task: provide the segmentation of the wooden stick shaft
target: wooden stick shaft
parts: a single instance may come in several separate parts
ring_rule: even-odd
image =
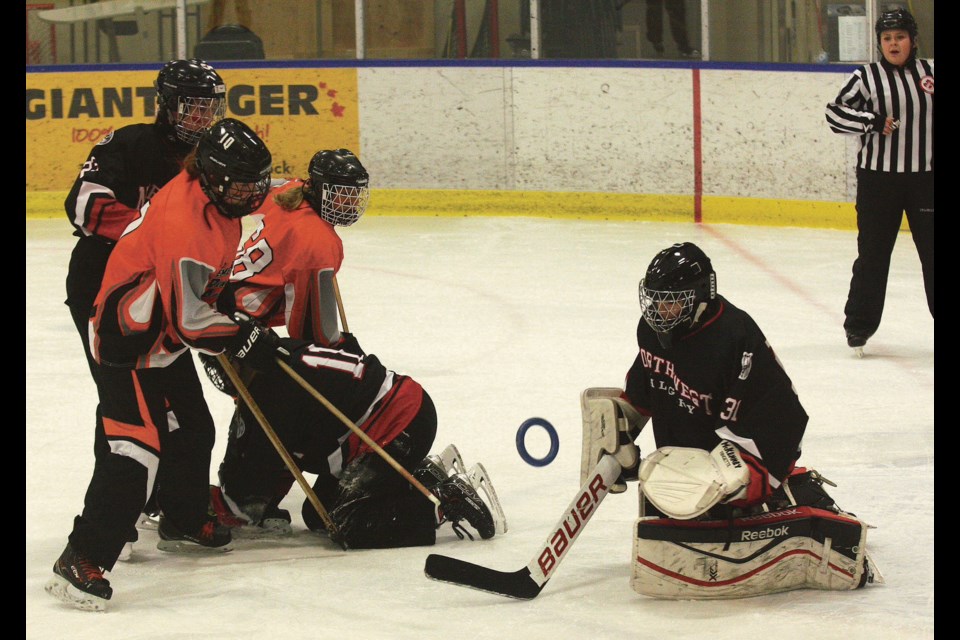
[[[321,403],[368,446],[380,456],[415,488],[436,505],[440,504],[439,499],[407,470],[334,405],[301,376],[289,365],[277,357],[277,364],[285,371],[305,390]]]
[[[344,308],[339,287],[336,276],[335,274],[332,279],[340,320],[343,332],[348,333],[350,332],[347,322]]]
[[[265,434],[271,442],[289,470],[294,476],[323,522],[332,538],[337,532],[336,526],[310,485],[306,480],[284,445],[269,423],[226,355],[220,354],[217,359],[246,404],[258,421]]]

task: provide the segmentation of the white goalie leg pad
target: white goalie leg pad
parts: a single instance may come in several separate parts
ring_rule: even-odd
[[[640,488],[648,500],[665,515],[678,519],[691,519],[701,515],[723,500],[736,498],[746,487],[750,478],[749,469],[740,457],[735,445],[723,440],[711,453],[701,449],[680,447],[660,447],[641,462],[639,470]]]
[[[636,466],[639,458],[639,449],[633,442],[645,424],[647,419],[626,402],[620,399],[622,389],[616,388],[597,387],[584,390],[581,394],[581,406],[583,430],[580,480],[582,484],[601,457],[606,454],[614,455],[625,470]],[[626,485],[615,485],[611,489],[611,493],[619,493],[626,490]],[[621,433],[627,434],[626,438],[621,438]],[[627,440],[627,444],[620,441]]]
[[[877,581],[866,552],[867,525],[852,515],[807,507],[796,507],[739,519],[718,521],[685,521],[654,517],[640,518],[635,522],[631,579],[631,587],[640,594],[664,599],[724,599],[749,597],[799,589],[844,590],[855,589]]]

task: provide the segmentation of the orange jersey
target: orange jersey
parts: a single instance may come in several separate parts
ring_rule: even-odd
[[[306,201],[293,211],[284,210],[270,197],[260,210],[263,219],[237,254],[231,279],[235,286],[236,308],[270,326],[286,326],[289,336],[326,344],[321,322],[322,316],[321,274],[336,275],[344,258],[342,242],[334,227],[322,219]],[[276,188],[274,193],[303,186],[298,178]]]
[[[238,325],[216,309],[216,302],[228,279],[242,232],[241,221],[221,215],[203,192],[199,182],[182,171],[156,194],[120,238],[109,259],[91,319],[91,350],[98,363],[143,368],[166,366],[189,347],[219,354],[238,331]]]

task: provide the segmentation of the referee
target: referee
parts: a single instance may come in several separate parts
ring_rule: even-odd
[[[917,57],[917,22],[907,10],[898,9],[882,13],[875,26],[881,60],[858,68],[846,81],[835,100],[826,106],[826,119],[833,132],[858,136],[856,211],[858,230],[858,256],[853,265],[849,291],[844,311],[847,343],[861,357],[867,340],[878,330],[883,310],[891,256],[905,212],[920,259],[929,312],[934,313],[934,61]]]

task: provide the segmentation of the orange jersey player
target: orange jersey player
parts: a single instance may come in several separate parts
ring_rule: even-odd
[[[261,222],[238,253],[231,278],[232,296],[237,309],[269,326],[286,326],[289,336],[327,345],[336,343],[341,339],[336,317],[338,311],[333,278],[339,270],[343,259],[343,244],[334,227],[352,225],[363,215],[369,200],[369,176],[357,157],[346,149],[318,151],[311,160],[306,181],[296,179],[275,188],[272,196],[260,211],[264,214]]]
[[[102,415],[94,445],[95,463],[81,514],[75,517],[67,545],[53,567],[54,576],[45,588],[53,596],[79,609],[103,610],[113,591],[103,572],[112,570],[127,541],[136,539],[135,523],[156,483],[161,511],[158,548],[165,551],[230,551],[231,535],[208,514],[210,460],[216,432],[189,349],[193,347],[214,355],[225,351],[257,370],[275,363],[275,335],[248,319],[235,320],[217,310],[216,303],[225,285],[242,232],[240,218],[259,208],[268,194],[273,156],[247,124],[225,118],[202,133],[196,151],[186,159],[184,170],[160,189],[120,238],[110,256],[90,320],[91,351],[98,367],[97,384]]]

